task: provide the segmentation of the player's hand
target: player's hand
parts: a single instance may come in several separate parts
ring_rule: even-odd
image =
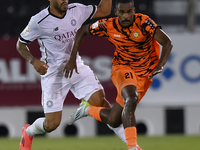
[[[74,68],[75,70],[75,71],[78,75],[79,73],[77,69],[76,60],[77,59],[74,59],[70,57],[70,58],[66,64],[64,68],[63,73],[65,73],[65,77],[68,78],[68,77],[71,78]]]
[[[33,63],[33,66],[36,71],[41,75],[45,75],[47,72],[47,70],[49,67],[45,62],[35,59]]]
[[[149,76],[149,79],[153,78],[154,76],[162,72],[163,71],[163,67],[161,66],[162,67],[158,66],[157,66],[153,73],[152,72]]]

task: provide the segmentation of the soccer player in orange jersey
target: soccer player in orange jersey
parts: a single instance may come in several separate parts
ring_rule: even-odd
[[[97,107],[90,105],[89,107],[78,110],[84,111],[84,115],[88,114],[98,120],[109,124],[113,127],[118,127],[122,123],[124,127],[124,131],[127,145],[129,150],[138,150],[137,145],[137,135],[135,113],[136,107],[152,83],[152,77],[163,71],[163,67],[167,61],[170,55],[172,47],[172,42],[166,33],[151,19],[146,15],[138,13],[135,13],[134,2],[133,0],[116,0],[115,9],[115,13],[117,17],[99,20],[93,24],[84,26],[78,30],[73,47],[70,59],[69,60],[65,67],[67,77],[71,77],[74,68],[77,74],[78,72],[75,61],[76,59],[77,52],[85,35],[93,35],[106,37],[116,48],[112,62],[113,64],[111,75],[112,80],[117,90],[118,94],[114,106],[110,109],[106,109],[102,107]],[[71,124],[72,123],[77,120],[73,115],[70,119]],[[162,47],[162,52],[160,57],[160,48],[159,43]]]

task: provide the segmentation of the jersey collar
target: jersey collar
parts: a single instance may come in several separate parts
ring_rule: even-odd
[[[50,12],[50,7],[49,5],[48,10],[49,14],[53,16],[54,17],[61,19],[62,19],[66,16],[67,12],[67,9],[64,16],[63,17],[59,17],[55,15]]]

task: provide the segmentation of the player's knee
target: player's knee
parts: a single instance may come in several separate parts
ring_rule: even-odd
[[[131,112],[135,111],[136,107],[137,107],[138,97],[137,95],[132,95],[132,96],[127,98],[126,101],[124,109],[125,113],[127,110],[127,112]]]
[[[126,103],[130,106],[136,106],[138,101],[138,95],[133,93],[134,94],[128,95],[130,96],[126,99]]]

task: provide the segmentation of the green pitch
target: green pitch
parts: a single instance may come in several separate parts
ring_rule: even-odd
[[[35,137],[34,142],[33,140],[32,150],[127,150],[126,146],[118,137],[114,136],[96,136],[98,137],[88,138],[69,137],[61,138],[55,138],[39,137]],[[200,150],[200,136],[195,136],[175,135],[171,135],[155,137],[155,136],[151,137],[142,135],[138,135],[138,143],[143,150]],[[19,143],[20,139],[18,139],[0,138],[0,150],[18,150],[19,148]]]

